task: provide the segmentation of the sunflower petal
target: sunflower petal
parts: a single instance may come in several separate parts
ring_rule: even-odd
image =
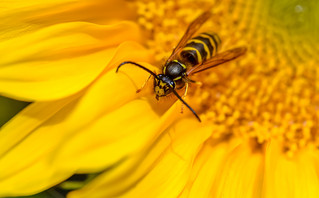
[[[306,149],[295,154],[294,158],[289,158],[286,153],[283,152],[281,145],[279,141],[272,141],[269,145],[266,153],[265,172],[265,178],[264,187],[263,191],[265,195],[264,197],[279,197],[283,198],[287,197],[308,197],[312,198],[319,197],[319,190],[318,169],[317,164],[318,160],[318,151],[314,151],[310,149]],[[315,152],[317,155],[314,155]]]
[[[78,191],[74,191],[67,195],[70,197],[87,197],[88,195],[98,197],[111,197],[118,194],[124,190],[129,188],[140,178],[148,172],[155,162],[161,155],[171,144],[171,137],[166,133],[165,135],[161,135],[158,142],[154,148],[152,139],[148,141],[149,143],[141,145],[146,148],[141,152],[130,151],[131,155],[118,163],[111,169],[102,174],[91,182],[86,186]],[[153,133],[157,133],[162,131],[169,126],[172,122],[178,118],[180,107],[180,103],[175,103],[165,114],[160,117],[161,119],[157,121],[159,128],[152,129]]]
[[[182,197],[210,197],[211,192],[214,182],[222,169],[227,158],[234,148],[238,147],[240,141],[233,139],[227,141],[223,139],[218,139],[214,140],[207,141],[201,151],[195,159],[195,163],[192,170],[192,175],[187,186],[185,188],[181,196]]]
[[[134,10],[129,8],[128,4],[123,0],[68,0],[46,1],[35,1],[11,0],[10,2],[2,1],[0,9],[0,41],[10,39],[21,36],[21,34],[27,34],[45,27],[63,23],[74,22],[87,22],[103,24],[109,24],[134,18],[135,14]]]
[[[243,142],[240,146],[236,147],[226,158],[218,173],[212,186],[211,193],[211,197],[251,197],[253,198],[261,196],[262,183],[263,179],[263,171],[264,167],[263,160],[263,156],[261,151],[252,151],[251,146],[248,142]],[[253,189],[249,191],[246,189]]]
[[[0,60],[0,93],[6,96],[22,100],[50,100],[57,99],[71,95],[82,89],[94,80],[103,70],[113,57],[117,46],[122,42],[126,40],[139,40],[140,36],[138,28],[134,23],[128,22],[124,22],[114,25],[99,25],[82,22],[74,22],[54,25],[7,41],[1,42],[0,47],[0,54],[7,54]]]
[[[55,157],[59,147],[71,137],[78,132],[87,128],[103,114],[118,108],[135,98],[141,96],[135,93],[136,87],[141,85],[148,75],[145,71],[132,67],[136,79],[133,80],[126,75],[120,74],[115,74],[115,70],[106,71],[106,73],[98,78],[92,85],[80,92],[68,98],[58,101],[35,103],[29,106],[1,129],[1,144],[2,155],[0,159],[0,175],[1,181],[0,186],[0,195],[6,195],[32,193],[36,192],[60,182],[76,172],[79,168],[79,164],[73,167],[69,167],[65,170],[58,166]],[[121,45],[116,54],[108,66],[109,69],[115,67],[126,58],[137,61],[140,60],[148,60],[148,55],[145,49],[136,43],[129,42]],[[18,184],[14,186],[15,191],[11,191],[13,182]],[[30,188],[29,183],[39,183]],[[25,176],[34,174],[31,178]],[[52,175],[59,175],[58,179]],[[28,178],[28,182],[25,182],[25,178]],[[92,136],[95,137],[93,132]]]
[[[102,197],[113,196],[120,196],[116,193],[125,193],[119,195],[122,197],[139,197],[146,194],[150,197],[176,197],[182,190],[189,176],[191,167],[195,156],[203,143],[211,133],[211,127],[206,127],[198,128],[199,124],[197,120],[184,119],[172,127],[165,133],[151,150],[140,164],[140,165],[132,168],[130,172],[128,172],[123,183],[124,178],[115,180],[116,185],[113,186],[111,182],[107,183],[102,183],[103,179],[105,181],[108,179],[100,178],[95,184],[99,186],[90,185],[90,189],[89,187],[70,193],[70,197],[84,197],[89,195],[93,189],[99,189],[94,192],[99,192],[98,196]],[[103,175],[107,178],[108,174]],[[129,179],[129,183],[126,182]],[[169,180],[171,182],[165,182]],[[134,185],[134,188],[130,188]]]
[[[14,174],[10,175],[7,175],[5,179],[1,179],[0,184],[1,187],[0,194],[1,197],[29,195],[35,194],[45,190],[57,184],[66,179],[74,174],[75,170],[67,170],[69,171],[58,170],[54,167],[50,165],[51,161],[46,158],[48,157],[44,155],[40,157],[29,166],[25,167]],[[15,161],[17,161],[17,163],[21,163],[21,157]],[[0,170],[5,172],[7,170]],[[12,166],[16,166],[13,163]]]
[[[197,120],[184,119],[179,122],[167,132],[172,139],[172,143],[162,156],[156,163],[156,166],[152,169],[149,172],[135,187],[123,195],[123,197],[138,197],[146,194],[152,197],[177,197],[181,193],[189,178],[194,158],[204,142],[211,134],[211,127],[199,127],[199,124]]]

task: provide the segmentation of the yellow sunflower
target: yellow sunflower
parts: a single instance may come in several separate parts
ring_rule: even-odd
[[[314,1],[229,1],[182,0],[132,1],[126,2],[94,0],[89,1],[65,0],[52,3],[44,1],[27,3],[22,1],[2,2],[1,9],[0,50],[4,55],[0,60],[0,93],[5,96],[33,102],[0,129],[0,196],[32,195],[59,184],[75,174],[90,173],[100,173],[82,188],[69,193],[68,197],[275,197],[319,197],[318,121],[319,115],[319,80],[318,64],[319,40],[317,36],[319,32],[318,3]],[[202,120],[200,124],[187,108],[181,115],[181,103],[174,97],[167,97],[156,102],[150,81],[140,93],[135,94],[149,76],[146,72],[133,66],[126,66],[116,75],[115,68],[123,61],[136,61],[153,71],[160,72],[160,66],[181,37],[189,23],[208,7],[212,8],[213,17],[204,25],[203,30],[217,32],[222,40],[222,51],[244,45],[248,47],[246,55],[240,60],[194,75],[195,80],[202,82],[202,86],[192,85],[185,100],[196,110]]]

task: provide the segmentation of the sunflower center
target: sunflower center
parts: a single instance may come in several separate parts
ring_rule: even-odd
[[[190,87],[188,97],[201,111],[201,119],[214,125],[213,137],[217,138],[224,135],[231,135],[244,138],[255,139],[258,144],[262,144],[274,138],[282,140],[286,153],[291,156],[298,150],[308,146],[319,147],[318,119],[319,115],[319,97],[318,93],[319,85],[318,56],[319,48],[312,43],[319,40],[309,39],[315,30],[311,29],[312,25],[305,22],[318,23],[307,18],[313,14],[309,13],[310,5],[289,4],[271,5],[267,2],[257,1],[253,4],[248,4],[244,1],[226,1],[222,3],[209,3],[203,0],[194,2],[185,0],[175,1],[158,0],[150,2],[136,1],[139,18],[138,22],[148,35],[146,42],[147,46],[152,50],[157,61],[162,61],[169,56],[173,48],[178,42],[189,23],[207,7],[212,6],[214,17],[204,24],[206,29],[218,33],[222,41],[222,51],[241,45],[248,46],[248,52],[240,61],[236,60],[192,77],[204,83],[200,88],[196,86]],[[295,24],[292,17],[298,14],[298,20]],[[286,13],[284,18],[282,13]]]

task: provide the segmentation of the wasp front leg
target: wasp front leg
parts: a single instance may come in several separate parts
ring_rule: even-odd
[[[139,93],[146,85],[152,75],[149,75],[149,76],[146,81],[145,81],[141,87],[142,88],[137,89],[136,92],[137,93]]]

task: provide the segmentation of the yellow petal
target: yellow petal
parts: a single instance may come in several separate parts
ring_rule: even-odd
[[[0,9],[0,41],[7,39],[11,39],[37,30],[52,25],[70,22],[89,22],[103,24],[109,24],[120,21],[135,18],[135,10],[129,8],[128,3],[123,0],[66,0],[46,1],[36,0],[32,1],[14,0],[9,1],[2,1]]]
[[[76,97],[78,97],[78,95],[71,97],[59,100],[60,101],[47,102],[43,102],[33,103],[28,106],[20,112],[1,128],[0,137],[0,160],[11,149],[22,141],[42,124],[50,118]]]
[[[200,125],[196,119],[183,119],[175,125],[167,132],[170,137],[172,142],[167,149],[161,156],[150,171],[137,183],[135,187],[123,195],[123,197],[139,197],[143,195],[147,195],[150,197],[177,197],[181,192],[187,182],[191,172],[190,173],[195,157],[205,140],[210,136],[212,128],[210,127],[199,127]]]
[[[219,179],[218,176],[223,169],[227,158],[234,149],[234,148],[238,147],[239,141],[235,139],[228,140],[224,139],[213,140],[207,141],[196,158],[192,170],[192,174],[181,196],[182,197],[210,197],[211,191],[213,187],[214,182]]]
[[[123,22],[116,25],[104,26],[93,24],[78,22],[77,23],[61,24],[49,27],[34,33],[25,35],[15,39],[6,41],[0,44],[0,52],[7,55],[0,60],[0,93],[6,96],[24,100],[48,100],[57,99],[68,96],[82,89],[94,80],[103,70],[114,55],[117,45],[126,40],[138,40],[139,36],[139,31],[135,24],[127,22]]]
[[[81,165],[70,167],[65,171],[54,165],[62,163],[55,161],[56,151],[62,151],[57,149],[63,143],[67,143],[70,137],[80,131],[90,127],[101,115],[120,107],[134,98],[139,97],[135,92],[137,88],[144,82],[148,75],[146,72],[135,67],[127,67],[128,71],[134,71],[133,79],[122,73],[116,74],[114,69],[99,77],[96,82],[84,90],[71,97],[58,101],[35,103],[29,106],[1,129],[1,146],[2,154],[0,160],[0,175],[1,179],[0,186],[0,195],[17,194],[34,193],[60,182],[76,172]],[[142,60],[148,61],[146,50],[136,43],[129,42],[121,45],[108,67],[109,68],[115,68],[121,62],[127,59],[135,61]],[[17,184],[14,187],[16,191],[11,191],[13,182]],[[28,183],[39,183],[31,188]],[[59,174],[58,179],[51,175]],[[96,138],[93,132],[91,137]],[[23,182],[28,178],[29,182]],[[36,170],[32,167],[38,167]],[[27,175],[34,175],[31,177],[25,175]]]
[[[262,155],[257,153],[252,153],[250,147],[247,143],[243,143],[242,140],[234,139],[226,140],[228,139],[217,139],[219,140],[208,141],[202,149],[195,161],[193,168],[191,177],[188,184],[181,195],[181,197],[254,197],[259,197],[262,181]],[[248,192],[247,189],[255,189]]]
[[[71,192],[69,195],[71,197],[85,197],[89,196],[100,197],[111,197],[120,193],[125,189],[130,188],[140,178],[146,174],[154,165],[155,161],[161,158],[161,154],[170,147],[171,141],[171,137],[166,133],[165,135],[161,135],[155,147],[154,148],[153,142],[154,138],[148,139],[148,143],[144,143],[140,145],[142,148],[137,151],[133,150],[126,152],[131,155],[129,155],[118,163],[112,169],[107,171],[95,179],[82,189],[78,191]],[[172,123],[180,114],[179,112],[181,107],[179,103],[175,103],[170,109],[155,122],[159,123],[160,128],[155,128],[153,129],[149,127],[151,131],[144,131],[147,133],[143,136],[149,136],[149,133],[154,134],[150,136],[157,136],[159,132],[160,132]],[[131,148],[135,144],[129,144],[125,146]],[[109,156],[106,152],[103,156]]]
[[[65,146],[61,147],[60,154],[57,158],[63,168],[78,166],[85,170],[94,170],[102,166],[110,165],[128,156],[131,152],[135,152],[140,147],[146,144],[156,133],[156,128],[160,128],[159,121],[158,123],[159,117],[151,108],[151,107],[147,101],[139,100],[135,100],[104,115],[103,115],[90,125],[84,128],[75,135],[75,137],[70,137]]]
[[[74,100],[75,96],[58,101],[43,103],[35,103],[30,105],[11,121],[4,126],[1,130],[1,144],[0,169],[0,196],[8,196],[33,194],[52,186],[60,182],[73,174],[74,170],[67,172],[59,170],[52,166],[50,153],[57,147],[66,134],[55,131],[47,130],[60,119],[51,119],[45,124],[41,124],[44,122],[57,112],[67,105],[70,101]]]
[[[219,168],[219,171],[212,185],[210,197],[235,197],[233,198],[242,197],[249,197],[253,198],[260,197],[261,193],[263,177],[264,164],[263,163],[263,156],[261,151],[254,151],[249,143],[245,142],[239,146],[234,149],[226,158]]]
[[[53,166],[51,165],[51,161],[47,159],[48,158],[44,155],[40,157],[29,166],[25,167],[12,175],[7,175],[5,179],[0,181],[1,190],[0,191],[0,195],[1,197],[29,195],[35,194],[45,190],[57,184],[66,179],[74,174],[75,170],[67,170],[69,171],[58,170]],[[16,160],[16,163],[21,163],[26,158],[21,157]],[[13,163],[12,166],[16,166]],[[2,172],[7,170],[1,170]]]
[[[194,119],[184,119],[179,122],[168,130],[160,139],[141,163],[140,165],[128,172],[125,178],[114,180],[118,186],[114,185],[108,186],[108,183],[99,184],[98,196],[103,197],[113,196],[130,197],[141,197],[146,195],[149,197],[176,197],[181,191],[186,183],[190,173],[194,158],[204,141],[207,139],[211,132],[211,127],[200,127],[198,121]],[[91,192],[90,188],[83,189],[72,193],[71,192],[70,197],[85,197]],[[128,176],[129,184],[125,181]],[[111,188],[116,186],[116,190]],[[117,193],[125,193],[123,194],[115,194]]]
[[[265,179],[263,193],[265,196],[263,197],[275,198],[279,197],[282,198],[305,197],[314,198],[319,197],[318,162],[318,152],[310,149],[306,149],[295,154],[294,158],[288,158],[287,154],[283,152],[281,145],[278,141],[273,141],[269,144],[266,155],[265,167]]]
[[[93,121],[89,126],[80,128],[78,132],[67,140],[65,146],[61,146],[60,159],[57,160],[64,168],[77,166],[79,170],[85,172],[103,168],[107,165],[111,165],[140,151],[147,145],[150,145],[162,131],[167,126],[177,118],[180,110],[180,103],[176,103],[163,115],[154,109],[152,103],[149,99],[135,100],[122,106],[118,105],[123,101],[117,98],[113,105],[112,99],[109,101],[111,105],[99,105],[99,108],[108,109],[108,111]],[[117,84],[113,79],[110,71],[110,75],[106,75],[108,79]],[[111,93],[108,97],[103,97],[105,98],[114,97],[115,93]],[[131,98],[128,96],[121,98],[126,100]],[[82,119],[74,119],[74,124]],[[78,115],[84,115],[84,110],[82,114],[77,112]],[[107,158],[102,158],[98,156],[107,156]],[[158,106],[163,106],[157,103]]]
[[[111,169],[106,171],[100,175],[83,188],[79,190],[73,191],[67,195],[69,197],[79,198],[82,197],[111,197],[119,194],[129,188],[142,176],[146,174],[153,165],[154,161],[159,159],[163,151],[165,151],[171,142],[170,136],[166,135],[167,136],[161,137],[160,144],[149,153],[148,150],[132,155],[126,159],[124,159],[118,163]],[[148,162],[140,164],[145,160]],[[144,159],[147,154],[147,160]]]
[[[29,106],[23,111],[15,117],[1,129],[0,137],[0,143],[3,147],[0,147],[0,155],[3,153],[13,145],[22,140],[26,136],[38,127],[71,101],[83,94],[84,93],[80,93],[75,96],[63,100],[48,102],[42,102],[34,103]],[[119,100],[128,101],[137,96],[134,91],[130,92],[127,92],[128,87],[124,82],[128,82],[127,77],[122,79],[117,78],[119,75],[113,75],[112,80],[106,77],[92,85],[86,93],[87,93],[82,100],[85,105],[78,105],[76,109],[67,113],[77,116],[73,121],[72,125],[75,127],[79,125],[78,120],[81,119],[87,122],[94,120],[96,118],[91,113],[92,117],[87,117],[86,112],[90,110],[91,112],[95,111],[98,116],[103,110],[97,105],[91,105],[101,103],[106,104],[110,104],[107,108],[111,107],[115,104],[121,105],[124,102]],[[121,45],[118,49],[110,64],[107,66],[106,71],[116,66],[121,62],[127,59],[138,60],[148,59],[148,55],[142,47],[135,43],[129,42]],[[120,91],[122,99],[119,94],[106,92],[110,89],[116,91]],[[137,80],[143,81],[144,78],[138,76]],[[107,98],[109,102],[105,103],[105,98]],[[112,82],[116,77],[117,81]],[[110,99],[114,99],[111,103]],[[82,119],[78,116],[82,116]]]

